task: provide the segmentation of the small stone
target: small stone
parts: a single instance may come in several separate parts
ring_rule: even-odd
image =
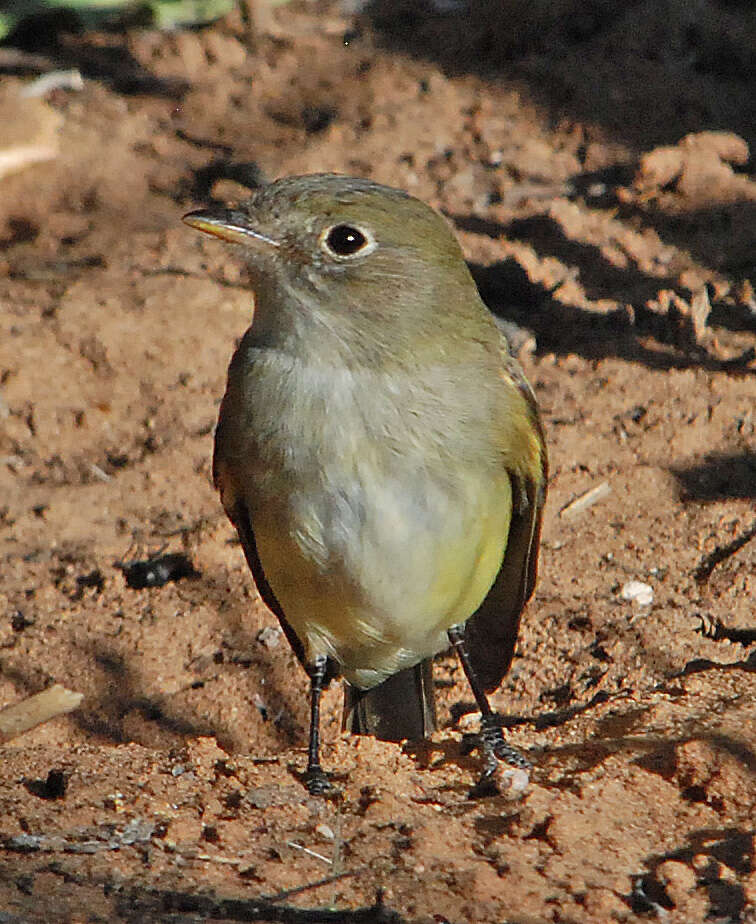
[[[669,860],[660,864],[657,871],[658,878],[664,886],[667,893],[676,907],[682,906],[690,894],[696,888],[697,880],[696,874],[691,867],[680,861]]]
[[[591,915],[594,920],[608,921],[615,920],[625,920],[624,914],[628,911],[627,906],[620,897],[608,889],[602,888],[593,888],[587,893],[584,903],[585,910]]]
[[[651,586],[640,581],[632,580],[625,583],[621,589],[620,594],[621,599],[643,606],[649,606],[653,601],[654,594]]]
[[[699,877],[704,875],[709,872],[713,862],[717,865],[708,854],[700,853],[694,855],[691,860],[691,863],[694,870]]]
[[[326,840],[332,841],[336,837],[331,827],[324,823],[321,823],[316,826],[315,831],[319,836]]]
[[[514,797],[518,797],[524,793],[528,787],[530,782],[530,778],[528,772],[521,768],[511,768],[501,772],[500,779],[500,788],[501,792]]]
[[[279,627],[269,626],[265,626],[258,631],[256,635],[256,640],[268,649],[275,649],[279,644],[282,637],[282,632]]]

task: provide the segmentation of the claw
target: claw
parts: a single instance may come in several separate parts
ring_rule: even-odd
[[[526,771],[532,769],[533,765],[521,752],[514,747],[503,740],[503,736],[501,736],[499,741],[494,744],[493,751],[497,758],[513,767]]]
[[[309,793],[314,796],[328,796],[336,794],[338,790],[329,780],[321,768],[310,768],[307,772],[304,779],[305,785]]]
[[[519,750],[505,741],[500,725],[488,722],[485,716],[481,723],[481,740],[488,767],[488,754],[512,766],[527,771],[532,769],[532,764]]]

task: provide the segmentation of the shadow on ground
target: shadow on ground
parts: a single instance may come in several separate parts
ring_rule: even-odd
[[[473,73],[487,78],[512,77],[526,85],[533,98],[544,104],[555,120],[565,118],[599,125],[619,141],[643,148],[674,142],[687,132],[721,128],[736,132],[752,142],[756,137],[756,14],[749,3],[704,2],[694,7],[682,0],[663,3],[641,0],[619,5],[611,0],[560,0],[534,3],[521,0],[478,0],[443,5],[413,0],[376,0],[368,6],[367,20],[387,48],[434,61],[450,74]],[[720,91],[723,78],[728,84],[727,100]]]

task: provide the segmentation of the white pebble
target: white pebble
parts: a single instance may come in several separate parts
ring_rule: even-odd
[[[277,647],[280,642],[282,635],[282,629],[272,626],[265,626],[258,631],[256,635],[256,640],[269,649],[273,649]]]
[[[527,771],[521,768],[513,768],[502,771],[500,777],[500,787],[501,791],[513,796],[518,796],[525,792],[529,785],[530,781],[529,775]]]
[[[645,583],[635,580],[631,580],[623,585],[620,595],[623,600],[633,602],[643,606],[647,606],[651,604],[654,596],[652,587]]]

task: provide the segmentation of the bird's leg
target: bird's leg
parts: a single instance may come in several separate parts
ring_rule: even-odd
[[[532,765],[517,749],[505,741],[501,726],[490,706],[487,697],[471,662],[464,640],[464,625],[454,625],[448,631],[448,637],[457,653],[481,714],[481,730],[480,737],[484,758],[484,768],[479,787],[490,781],[498,767],[497,758],[517,768],[528,770]]]
[[[319,752],[320,748],[320,702],[327,666],[327,659],[325,655],[318,655],[307,667],[311,685],[311,711],[307,769],[305,777],[305,784],[309,792],[313,795],[322,795],[332,791],[333,787],[327,778],[320,764]]]

